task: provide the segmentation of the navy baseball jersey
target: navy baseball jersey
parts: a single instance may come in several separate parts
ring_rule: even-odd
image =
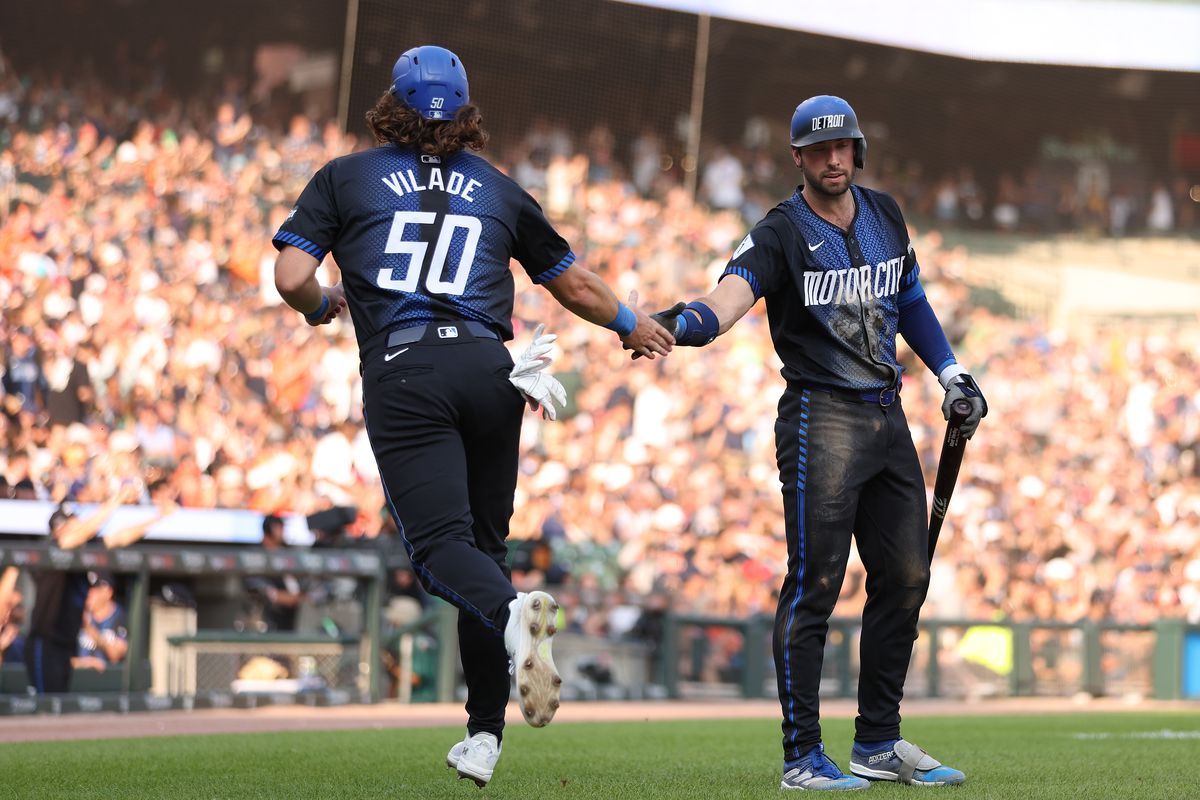
[[[124,612],[119,607],[115,607],[110,615],[105,620],[93,620],[94,626],[101,638],[107,641],[119,640],[128,642],[128,633]],[[82,657],[93,656],[111,665],[112,663],[101,643],[92,638],[85,630],[81,629],[78,638],[78,655]]]
[[[436,157],[389,145],[333,159],[314,175],[272,241],[278,249],[292,244],[320,260],[331,251],[342,273],[344,287],[360,348],[377,333],[448,319],[472,320],[491,326],[505,341],[512,338],[511,319],[514,291],[509,259],[517,259],[535,283],[542,283],[564,272],[576,259],[568,245],[549,224],[535,200],[516,183],[479,156],[465,152]]]
[[[859,390],[878,389],[896,385],[902,370],[896,359],[895,339],[899,320],[898,294],[916,283],[920,271],[898,206],[889,195],[853,185],[856,212],[850,228],[845,231],[814,213],[802,195],[802,188],[769,212],[740,243],[722,276],[737,275],[748,281],[757,297],[765,297],[773,344],[783,363],[782,375],[790,385],[819,385]]]

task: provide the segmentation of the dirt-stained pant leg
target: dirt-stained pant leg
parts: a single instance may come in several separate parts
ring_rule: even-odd
[[[779,695],[783,714],[783,741],[785,762],[795,761],[821,739],[818,695],[828,623],[843,581],[862,487],[876,469],[879,459],[871,454],[882,443],[883,429],[880,408],[836,398],[825,392],[788,390],[782,398],[776,428],[777,462],[781,479],[788,550],[788,570],[781,589],[774,630],[773,645]]]
[[[898,402],[886,410],[886,446],[883,471],[874,476],[863,489],[854,531],[857,547],[867,573],[866,596],[860,646],[859,713],[856,722],[856,740],[864,742],[881,741],[900,737],[900,703],[916,637],[920,609],[928,590],[930,574],[926,493],[918,456],[901,406]]]

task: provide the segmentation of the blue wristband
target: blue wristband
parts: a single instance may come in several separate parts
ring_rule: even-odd
[[[681,323],[677,328],[675,336],[676,345],[701,347],[711,343],[719,334],[719,320],[710,307],[699,301],[694,301],[685,306],[685,311],[678,318]],[[687,313],[689,310],[695,312],[699,319]]]
[[[322,294],[322,301],[319,307],[313,312],[304,315],[305,320],[311,324],[315,324],[320,322],[324,318],[328,311],[330,306],[328,295]]]
[[[632,310],[622,303],[618,302],[618,311],[615,319],[603,327],[617,332],[620,337],[624,338],[634,331],[637,325],[637,319],[635,314]]]

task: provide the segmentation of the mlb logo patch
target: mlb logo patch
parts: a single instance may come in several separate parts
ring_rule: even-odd
[[[438,337],[443,339],[456,338],[460,335],[456,326],[441,326],[437,328],[437,333]]]

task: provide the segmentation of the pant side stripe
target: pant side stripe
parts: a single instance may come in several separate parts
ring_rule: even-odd
[[[805,573],[805,494],[807,475],[807,461],[809,390],[801,391],[801,423],[798,427],[798,446],[796,487],[797,491],[796,509],[797,513],[797,543],[798,563],[794,597],[790,605],[785,626],[783,646],[784,658],[784,680],[787,697],[787,713],[789,721],[793,722],[792,729],[792,745],[796,736],[795,717],[795,701],[792,689],[791,661],[792,657],[791,638],[796,609],[803,594],[803,585]]]

